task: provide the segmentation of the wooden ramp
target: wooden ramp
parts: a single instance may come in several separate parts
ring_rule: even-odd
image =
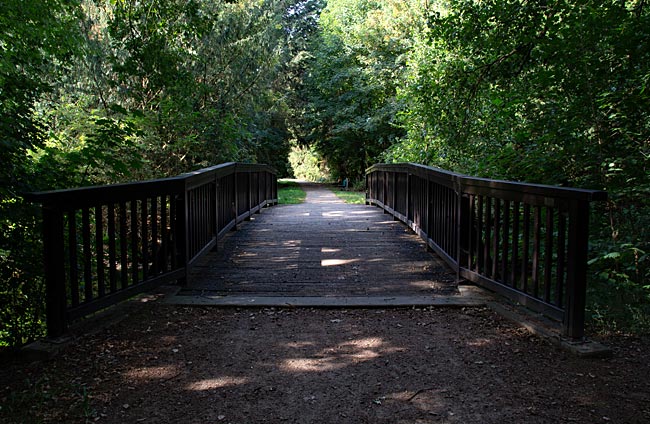
[[[302,184],[308,195],[304,204],[279,206],[264,210],[221,241],[216,252],[209,253],[192,271],[190,283],[175,296],[169,298],[169,302],[179,304],[253,305],[266,306],[344,306],[469,305],[484,304],[486,299],[482,291],[472,287],[456,285],[456,275],[436,256],[427,250],[423,241],[399,222],[375,207],[345,204],[324,186],[313,184]]]

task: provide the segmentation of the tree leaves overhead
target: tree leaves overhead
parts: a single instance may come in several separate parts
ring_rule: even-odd
[[[267,162],[287,176],[291,173],[287,158],[292,144],[300,146],[294,158],[319,157],[319,165],[331,169],[334,178],[361,180],[366,167],[377,161],[413,161],[486,177],[608,189],[611,203],[593,214],[600,237],[594,245],[599,281],[618,286],[622,281],[640,289],[638,298],[650,297],[642,282],[650,278],[650,233],[650,21],[646,1],[590,0],[235,0],[0,0],[0,211],[0,270],[2,277],[0,292],[19,309],[35,314],[33,321],[14,321],[10,336],[16,341],[38,331],[40,308],[37,297],[41,291],[35,265],[37,220],[21,199],[21,192],[166,176],[226,161]]]
[[[311,44],[311,57],[305,79],[304,98],[308,99],[305,114],[306,142],[313,145],[327,161],[335,176],[342,178],[360,179],[368,166],[379,159],[380,154],[405,133],[394,125],[397,112],[401,109],[401,102],[396,97],[398,85],[405,66],[405,54],[409,49],[414,28],[413,24],[419,20],[419,1],[406,2],[389,0],[374,2],[362,0],[331,0],[321,15],[319,34]]]

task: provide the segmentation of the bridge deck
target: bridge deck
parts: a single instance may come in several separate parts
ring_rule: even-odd
[[[219,243],[218,250],[207,255],[193,270],[189,285],[178,293],[172,301],[185,304],[216,303],[268,304],[305,303],[312,306],[338,305],[343,299],[345,305],[372,305],[374,300],[403,300],[408,304],[462,303],[468,301],[466,290],[459,290],[455,280],[455,274],[436,256],[427,250],[425,244],[402,224],[380,210],[370,206],[345,204],[326,188],[315,184],[303,184],[308,196],[303,204],[273,207],[253,216],[253,222],[242,225],[239,230],[230,234]],[[469,296],[475,304],[475,296]]]

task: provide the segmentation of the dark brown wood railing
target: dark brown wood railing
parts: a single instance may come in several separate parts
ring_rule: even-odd
[[[475,178],[430,167],[412,164],[379,164],[368,169],[366,203],[378,206],[409,226],[456,271],[459,279],[463,278],[501,294],[532,309],[562,321],[565,335],[574,339],[583,338],[584,330],[588,240],[589,234],[589,202],[606,199],[606,192]]]
[[[124,184],[34,193],[30,199],[42,204],[48,335],[53,338],[64,333],[69,322],[92,313],[165,282],[175,281],[186,282],[192,265],[205,253],[216,247],[218,239],[239,223],[266,206],[277,204],[277,176],[272,168],[262,165],[228,163],[170,178]]]

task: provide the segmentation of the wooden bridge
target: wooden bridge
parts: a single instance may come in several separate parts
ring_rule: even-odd
[[[166,179],[127,184],[37,193],[31,197],[43,205],[45,271],[47,287],[47,323],[49,336],[63,335],[69,323],[162,283],[177,281],[183,288],[175,298],[175,303],[328,305],[367,306],[389,300],[409,304],[472,302],[471,288],[457,286],[459,281],[470,281],[563,322],[565,335],[576,340],[583,337],[586,284],[589,201],[606,199],[604,192],[479,179],[414,164],[376,165],[367,171],[366,206],[344,205],[329,192],[310,186],[306,204],[261,210],[277,204],[277,182],[274,170],[266,166],[229,163]],[[223,237],[245,221],[253,221],[231,237]]]
[[[231,233],[220,242],[217,250],[209,253],[192,269],[189,283],[170,302],[183,304],[333,306],[428,305],[437,303],[472,304],[473,296],[465,288],[462,293],[457,287],[456,276],[443,261],[427,250],[423,241],[406,227],[379,209],[361,205],[346,204],[325,186],[316,184],[301,184],[307,194],[304,204],[274,207],[254,216],[251,223],[240,226],[240,230]]]

